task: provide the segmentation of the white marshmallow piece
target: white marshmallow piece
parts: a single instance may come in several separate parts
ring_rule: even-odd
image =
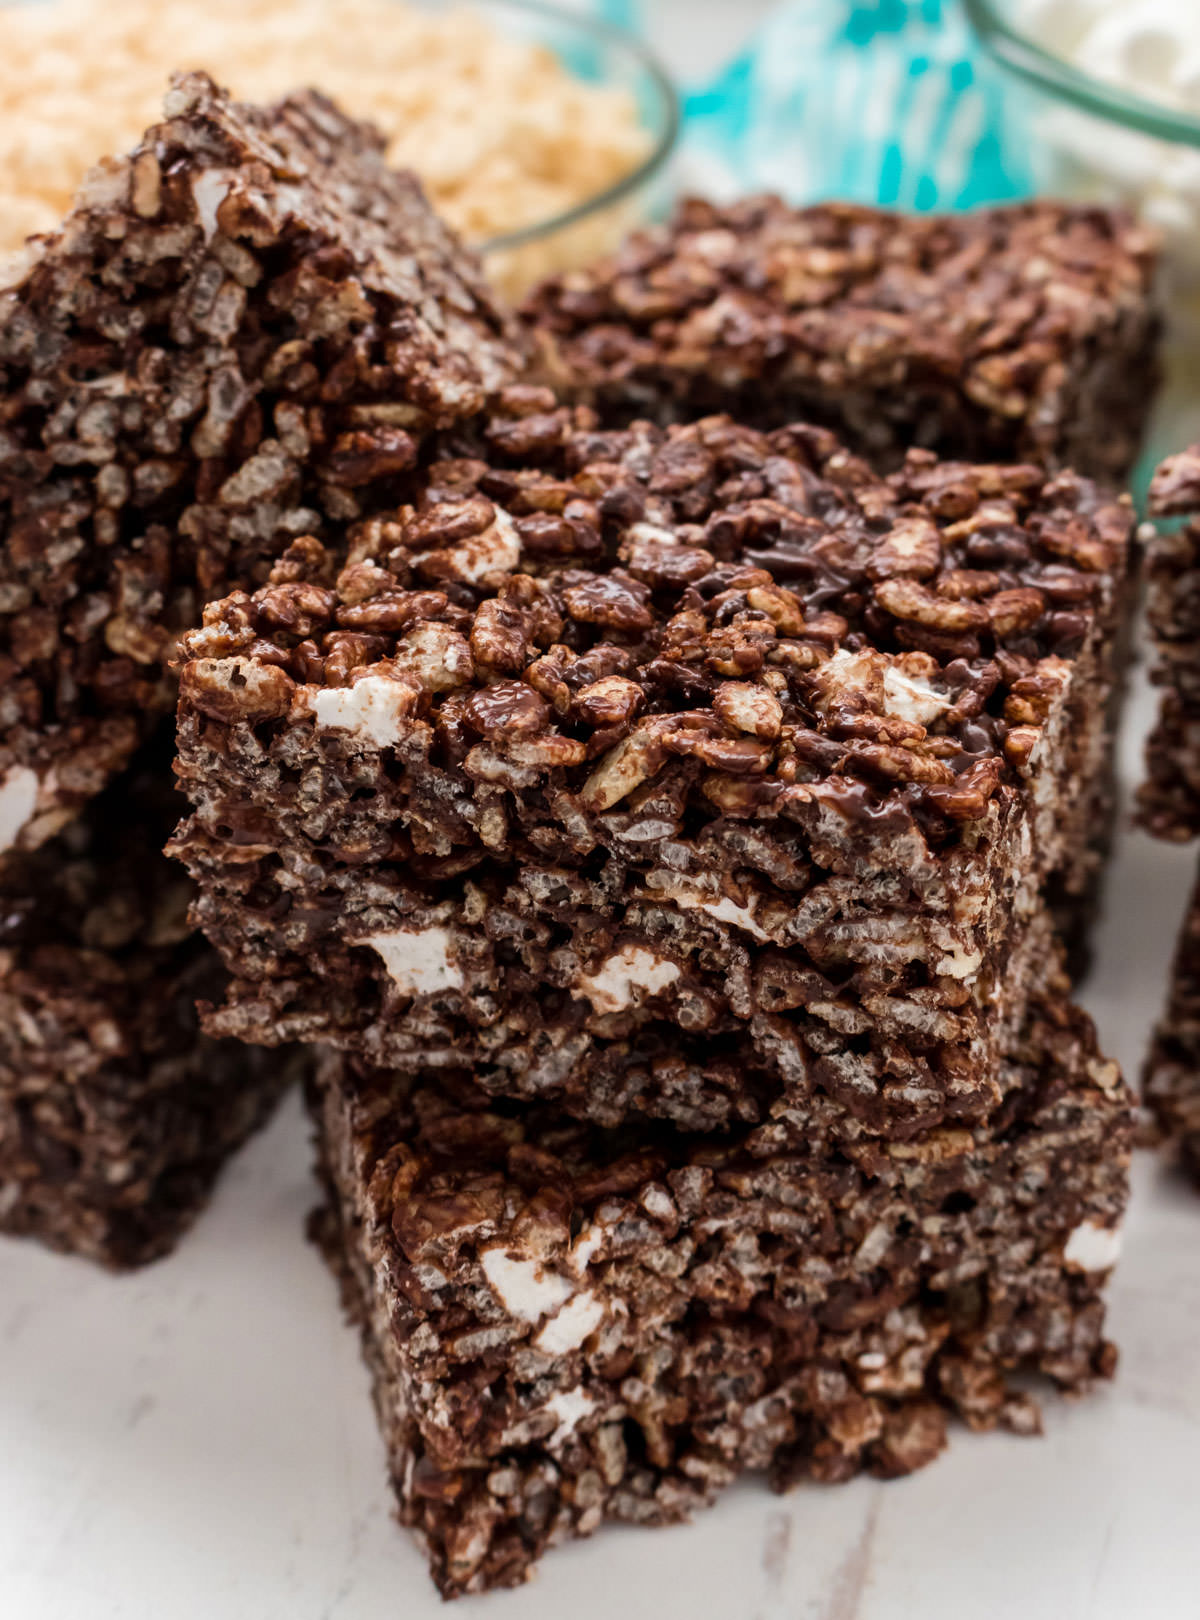
[[[960,946],[956,945],[936,963],[935,970],[939,975],[945,975],[961,980],[972,979],[982,964],[982,952],[965,950]]]
[[[193,198],[206,241],[211,241],[218,231],[217,210],[229,194],[233,181],[233,171],[226,169],[207,169],[192,178],[191,187]]]
[[[37,806],[39,783],[38,775],[27,766],[11,766],[0,782],[0,853],[15,846],[22,831],[33,817]]]
[[[548,1321],[533,1341],[535,1348],[551,1354],[563,1354],[580,1346],[604,1318],[605,1310],[603,1303],[588,1291],[579,1294],[560,1310]]]
[[[655,883],[651,889],[654,896],[671,902],[683,909],[697,909],[717,920],[741,929],[761,941],[768,941],[771,937],[757,922],[751,905],[740,903],[725,895],[713,900],[701,890],[682,882]]]
[[[546,1410],[557,1419],[557,1427],[549,1437],[548,1444],[552,1447],[562,1443],[577,1427],[580,1421],[595,1409],[595,1401],[580,1386],[571,1391],[556,1391],[546,1403]]]
[[[888,665],[883,677],[883,687],[886,709],[889,714],[924,727],[931,725],[952,705],[949,695],[940,693],[925,680],[910,675],[893,665]]]
[[[597,972],[580,978],[578,988],[591,1001],[597,1012],[606,1013],[621,1011],[633,1003],[637,992],[643,990],[652,995],[660,992],[680,977],[680,969],[676,964],[641,946],[626,945],[619,952],[605,960]]]
[[[447,928],[434,926],[425,928],[401,929],[378,933],[355,942],[372,948],[379,954],[390,977],[402,993],[412,996],[435,994],[464,987],[464,976],[451,956],[452,936]]]
[[[564,1354],[580,1345],[605,1317],[605,1305],[589,1290],[578,1291],[574,1281],[545,1269],[539,1261],[515,1258],[498,1246],[481,1252],[481,1264],[491,1289],[509,1315],[533,1324],[546,1318],[541,1329],[532,1341],[535,1348],[549,1354]]]
[[[472,537],[447,551],[455,577],[469,583],[476,583],[490,576],[512,573],[520,561],[521,541],[512,518],[503,508],[496,508],[493,522],[480,534]]]
[[[378,750],[398,743],[402,732],[403,715],[412,695],[408,687],[391,681],[383,676],[364,676],[350,687],[322,689],[312,701],[317,727],[348,731],[365,744]]]
[[[560,1309],[575,1293],[575,1285],[569,1280],[545,1269],[538,1261],[512,1258],[501,1246],[483,1250],[479,1259],[492,1291],[509,1314],[527,1322],[536,1322]]]
[[[1089,1272],[1106,1271],[1114,1265],[1119,1257],[1122,1245],[1122,1235],[1119,1227],[1103,1227],[1091,1221],[1084,1221],[1072,1231],[1064,1247],[1063,1256],[1065,1263]]]

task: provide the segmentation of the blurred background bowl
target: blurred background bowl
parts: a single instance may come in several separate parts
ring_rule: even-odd
[[[1170,146],[1200,148],[1200,117],[1160,96],[1140,93],[1136,87],[1090,72],[1031,28],[1027,20],[1038,13],[1018,0],[964,0],[966,12],[979,40],[993,60],[1048,102],[1089,115],[1094,121],[1158,140]],[[1084,40],[1091,19],[1086,9],[1079,10],[1071,27],[1071,12],[1062,9],[1061,33],[1068,39]],[[1136,79],[1149,89],[1157,76],[1149,52],[1135,48],[1130,64],[1136,73],[1139,60],[1143,65]],[[1155,30],[1156,14],[1133,1],[1127,11],[1136,31],[1141,17],[1143,36]],[[1194,0],[1171,0],[1181,15]],[[1041,15],[1053,16],[1048,7]]]
[[[611,184],[548,217],[515,222],[513,227],[478,244],[492,279],[510,296],[516,297],[535,280],[552,272],[578,267],[615,246],[630,229],[663,212],[671,196],[671,160],[678,141],[681,122],[679,98],[673,83],[651,49],[632,33],[592,17],[527,0],[472,0],[470,9],[479,9],[501,33],[547,48],[572,75],[598,87],[624,92],[633,101],[647,142],[643,159]]]
[[[323,90],[353,115],[374,121],[385,137],[390,163],[417,171],[438,211],[483,253],[497,285],[514,297],[535,277],[576,265],[608,248],[665,201],[668,166],[680,125],[678,96],[652,51],[632,33],[582,10],[531,0],[203,0],[0,0],[0,251],[22,256],[26,237],[56,230],[87,170],[104,156],[127,152],[159,117],[169,74],[178,69],[203,69],[240,99],[265,103],[310,86]]]
[[[1168,313],[1166,392],[1159,406],[1156,438],[1177,444],[1200,433],[1200,116],[1187,108],[1176,82],[1191,72],[1200,90],[1200,60],[1189,65],[1177,38],[1186,9],[1199,0],[1135,1],[1100,32],[1091,8],[1042,7],[1046,33],[1037,27],[1038,11],[1025,0],[963,0],[981,52],[1005,79],[1006,146],[1023,152],[1036,191],[1088,202],[1123,205],[1161,232],[1164,247],[1163,300]]]

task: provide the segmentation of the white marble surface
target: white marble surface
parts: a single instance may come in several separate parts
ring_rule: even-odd
[[[332,1284],[302,1234],[314,1193],[300,1108],[293,1105],[232,1167],[208,1216],[172,1260],[120,1281],[21,1243],[0,1241],[0,1618],[8,1620],[422,1620],[443,1613],[416,1551],[390,1521],[382,1455],[354,1338],[341,1324]],[[1112,1293],[1111,1328],[1124,1353],[1117,1383],[1082,1403],[1050,1399],[1043,1440],[955,1433],[947,1455],[908,1481],[803,1489],[782,1500],[748,1482],[690,1527],[664,1531],[611,1530],[551,1556],[533,1587],[466,1603],[460,1612],[509,1620],[843,1620],[1193,1620],[1200,1590],[1195,1484],[1200,1448],[1200,1201],[1146,1157],[1140,1162],[1124,1260]],[[1134,1069],[1159,1000],[1170,937],[1182,906],[1193,856],[1131,836],[1122,842],[1089,1000],[1110,1050]],[[1131,774],[1148,699],[1139,692],[1124,742]]]

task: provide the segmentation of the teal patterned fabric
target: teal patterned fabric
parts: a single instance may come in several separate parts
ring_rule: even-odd
[[[968,25],[955,0],[783,0],[747,48],[715,81],[686,95],[688,167],[714,191],[778,190],[796,202],[835,197],[917,210],[948,210],[1028,195],[1033,187],[1020,140],[1012,136],[1001,84],[974,53]]]

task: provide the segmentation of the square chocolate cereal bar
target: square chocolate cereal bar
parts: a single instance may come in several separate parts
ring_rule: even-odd
[[[939,1129],[904,1143],[863,1142],[843,1153],[816,1138],[782,1155],[757,1133],[699,1139],[665,1131],[605,1132],[539,1108],[497,1104],[473,1087],[372,1071],[342,1057],[323,1061],[316,1096],[329,1205],[319,1230],[363,1335],[401,1519],[419,1533],[444,1596],[524,1582],[545,1548],[613,1520],[650,1525],[681,1521],[741,1472],[767,1471],[774,1485],[905,1474],[937,1456],[951,1412],[978,1429],[1038,1430],[1039,1411],[1020,1374],[1042,1373],[1073,1392],[1111,1371],[1116,1354],[1103,1337],[1102,1282],[1118,1251],[1130,1148],[1130,1099],[1114,1067],[1097,1058],[1089,1020],[1062,1005],[1037,1003],[1007,1058],[1015,1104],[991,1130]]]
[[[1156,662],[1152,677],[1162,690],[1158,719],[1146,745],[1147,779],[1139,793],[1140,819],[1151,833],[1181,843],[1200,834],[1200,445],[1166,460],[1151,481],[1150,509],[1163,519],[1186,519],[1182,524],[1171,523],[1151,541],[1148,552],[1148,618],[1155,642]],[[1188,1171],[1200,1183],[1200,885],[1191,896],[1177,944],[1166,1007],[1158,1025],[1144,1075],[1145,1100],[1165,1136],[1178,1147]]]
[[[1185,518],[1183,523],[1172,523],[1149,542],[1147,561],[1147,611],[1157,657],[1152,679],[1163,690],[1157,723],[1147,743],[1147,780],[1139,794],[1141,822],[1157,836],[1183,842],[1200,832],[1200,445],[1167,459],[1158,469],[1149,489],[1151,513],[1165,519]]]
[[[970,460],[1031,460],[1123,481],[1133,462],[1158,379],[1153,281],[1156,255],[1154,234],[1121,213],[1045,200],[951,215],[903,215],[839,202],[798,209],[768,195],[721,206],[686,200],[668,226],[637,232],[612,257],[589,268],[557,275],[530,294],[523,312],[539,349],[542,375],[571,398],[596,406],[606,427],[645,417],[668,423],[720,410],[767,429],[802,420],[824,423],[878,464],[895,465],[913,445]]]
[[[1132,509],[1076,476],[1031,466],[946,464],[918,451],[892,476],[878,476],[823,430],[792,428],[767,436],[716,418],[687,427],[594,432],[587,418],[521,389],[483,434],[487,456],[434,463],[417,502],[359,525],[260,592],[229,597],[184,644],[178,768],[195,812],[173,843],[200,885],[194,914],[234,976],[211,1030],[256,1041],[323,1040],[391,1069],[463,1071],[485,1092],[557,1103],[603,1125],[650,1117],[704,1130],[768,1122],[785,1145],[820,1125],[854,1139],[988,1119],[1006,1100],[998,1055],[1022,1024],[1029,990],[1055,975],[1048,901],[1079,911],[1093,876]]]

